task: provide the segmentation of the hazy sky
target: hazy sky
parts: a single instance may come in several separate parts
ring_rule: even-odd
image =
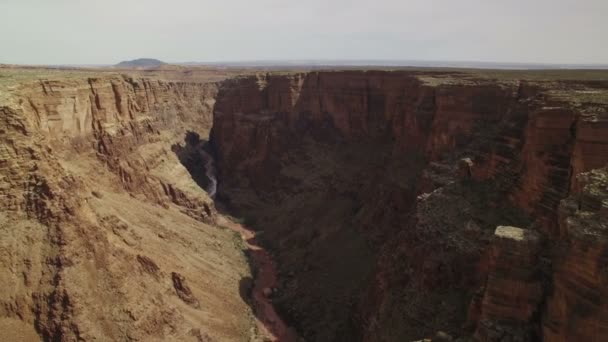
[[[373,59],[446,60],[556,63],[608,63],[608,0],[215,0],[0,0],[0,63],[45,64],[112,64],[122,60],[151,56],[169,62],[204,61],[326,59]]]

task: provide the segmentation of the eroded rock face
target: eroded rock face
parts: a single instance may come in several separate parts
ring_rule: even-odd
[[[220,158],[220,170],[230,180],[234,174],[248,174],[258,182],[267,183],[276,176],[278,157],[283,152],[300,144],[301,135],[311,134],[317,139],[337,139],[348,142],[383,138],[392,140],[391,147],[396,153],[419,153],[428,161],[438,161],[456,151],[469,150],[476,166],[472,177],[481,181],[505,175],[503,185],[511,199],[529,214],[538,217],[544,229],[556,233],[554,213],[559,201],[578,185],[572,176],[604,165],[608,145],[600,132],[604,131],[606,116],[548,95],[542,85],[524,81],[499,83],[485,80],[460,84],[431,84],[415,73],[385,72],[360,72],[311,73],[285,76],[262,75],[225,82],[218,96],[214,122],[214,144]],[[601,83],[580,86],[606,87]]]
[[[608,219],[606,215],[608,204],[608,169],[604,168],[585,173],[579,178],[578,185],[581,190],[561,202],[559,209],[559,225],[563,240],[556,253],[553,291],[549,296],[543,322],[543,333],[545,341],[603,341],[608,335],[608,303],[606,299],[608,292],[608,275],[607,271],[608,259]]]
[[[271,249],[281,273],[277,290],[272,289],[272,301],[306,339],[324,341],[404,341],[436,335],[460,338],[475,336],[481,340],[600,340],[606,335],[605,226],[607,208],[601,170],[580,182],[575,175],[607,164],[606,104],[576,96],[605,91],[605,82],[548,82],[481,78],[464,73],[428,72],[343,71],[242,76],[216,84],[119,76],[34,82],[16,87],[0,110],[0,226],[10,239],[1,239],[0,272],[5,293],[0,296],[0,329],[19,325],[32,335],[55,340],[95,339],[101,336],[110,339],[248,340],[251,320],[244,300],[239,297],[239,279],[249,279],[245,262],[229,233],[209,227],[217,214],[212,200],[197,185],[182,163],[200,162],[202,142],[180,147],[187,133],[205,138],[212,124],[211,149],[218,163],[218,199],[262,233],[256,238]]]
[[[171,276],[174,288],[178,297],[188,304],[196,308],[200,308],[200,304],[199,300],[195,297],[190,288],[187,284],[184,276],[176,272],[172,272]]]
[[[547,294],[541,285],[539,258],[560,241],[556,212],[559,201],[579,186],[573,176],[608,162],[607,146],[602,137],[605,106],[593,103],[580,104],[552,94],[552,86],[572,95],[581,89],[606,89],[605,83],[547,84],[528,81],[458,80],[442,74],[424,75],[413,72],[319,72],[291,75],[261,75],[232,80],[221,85],[218,93],[211,141],[217,153],[220,176],[219,195],[263,228],[268,245],[275,249],[284,272],[297,270],[294,278],[285,280],[286,291],[278,298],[290,319],[313,339],[328,340],[355,338],[372,341],[421,338],[442,329],[457,336],[477,327],[477,337],[487,340],[513,337],[531,339],[541,336],[540,318],[544,309],[540,304]],[[515,225],[544,236],[546,246],[539,243],[509,243],[491,235],[497,225]],[[331,260],[321,251],[331,247],[337,259],[349,258],[337,242],[354,247],[359,239],[366,241],[366,248],[360,247],[358,274],[351,269],[350,263]],[[474,326],[461,330],[471,299],[478,312],[470,311]],[[358,279],[359,286],[345,286],[338,278]],[[313,284],[337,284],[339,294]],[[339,213],[324,209],[323,202],[344,210]],[[319,324],[319,320],[350,323]],[[319,306],[330,302],[334,304],[323,310]],[[343,334],[354,329],[355,336]]]
[[[14,336],[35,340],[69,341],[102,339],[111,340],[249,340],[252,312],[239,295],[239,278],[251,276],[241,249],[233,248],[233,235],[206,224],[214,222],[215,210],[212,201],[195,183],[172,150],[174,144],[182,143],[187,130],[206,136],[210,126],[214,84],[190,84],[118,77],[101,77],[96,79],[77,78],[19,84],[10,94],[0,94],[10,100],[0,106],[0,247],[0,282],[5,290],[0,296],[0,339],[15,340]]]
[[[490,81],[483,85],[459,86],[448,85],[436,87],[427,85],[414,74],[395,72],[337,72],[333,73],[313,73],[285,76],[262,76],[239,79],[224,83],[218,95],[214,119],[213,140],[221,158],[220,163],[231,165],[222,172],[238,172],[251,164],[272,163],[273,159],[304,134],[309,133],[319,138],[353,141],[369,139],[390,139],[394,141],[391,147],[398,151],[421,153],[430,160],[435,160],[442,154],[464,146],[479,125],[495,123],[507,115],[511,105],[517,100],[517,85],[499,85]]]
[[[35,85],[25,85],[16,94],[22,113],[34,130],[41,133],[51,146],[64,153],[89,152],[93,148],[97,155],[108,167],[119,175],[122,184],[127,191],[140,194],[159,203],[170,201],[189,209],[191,216],[212,219],[207,213],[213,206],[209,200],[191,189],[197,186],[189,181],[189,177],[171,150],[171,145],[181,143],[187,131],[195,132],[205,137],[210,129],[216,88],[213,84],[163,82],[157,80],[120,77],[67,81],[43,81]]]
[[[533,341],[539,339],[539,332],[535,330],[535,317],[539,311],[539,306],[543,297],[543,287],[539,270],[540,264],[539,258],[541,250],[541,235],[535,231],[506,226],[500,226],[496,229],[491,247],[489,271],[480,310],[481,312],[474,337],[481,341]]]

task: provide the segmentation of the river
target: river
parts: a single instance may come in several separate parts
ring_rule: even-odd
[[[296,335],[293,330],[280,318],[274,307],[271,299],[266,292],[277,287],[277,273],[276,264],[269,253],[261,246],[257,242],[255,238],[255,232],[245,225],[234,222],[222,215],[218,215],[217,223],[239,233],[249,251],[249,257],[255,269],[253,272],[256,276],[251,294],[251,299],[258,329],[258,334],[262,336],[267,340],[285,342],[291,342],[296,341]],[[205,174],[209,180],[209,184],[206,190],[211,198],[215,198],[217,190],[217,175],[213,157],[205,151],[202,152],[205,163]]]
[[[205,174],[209,181],[209,184],[205,190],[213,200],[215,198],[217,191],[217,182],[216,169],[213,157],[209,153],[204,150],[201,150],[202,157],[205,162]]]

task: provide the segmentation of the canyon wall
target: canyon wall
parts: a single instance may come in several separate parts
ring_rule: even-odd
[[[216,212],[211,199],[199,188],[174,152],[189,131],[205,136],[209,131],[216,87],[210,83],[177,83],[117,76],[93,78],[62,78],[19,84],[7,93],[0,109],[0,227],[2,231],[0,269],[4,291],[0,298],[0,336],[6,340],[39,340],[68,341],[101,339],[114,340],[139,340],[244,341],[253,337],[253,314],[241,295],[241,279],[251,277],[250,269],[234,235],[213,225]]]
[[[608,304],[605,298],[608,290],[608,280],[606,270],[608,254],[607,234],[608,222],[608,170],[604,168],[594,170],[580,175],[577,183],[581,189],[562,201],[558,211],[560,233],[562,238],[559,245],[555,249],[553,288],[547,301],[547,309],[543,318],[543,329],[545,340],[552,341],[570,341],[574,340],[595,341],[605,340],[608,335]]]
[[[369,71],[314,73],[285,76],[271,75],[236,79],[225,82],[219,94],[214,125],[215,143],[221,158],[229,158],[230,172],[255,169],[243,166],[253,163],[272,163],[273,155],[279,154],[290,141],[297,141],[303,133],[319,134],[322,130],[328,135],[348,141],[380,137],[393,140],[394,151],[420,153],[430,162],[453,156],[455,152],[473,157],[476,165],[472,174],[477,181],[510,174],[515,178],[511,184],[504,184],[514,202],[528,213],[546,221],[547,229],[555,229],[555,209],[559,201],[567,195],[570,188],[577,189],[577,180],[572,176],[604,165],[608,145],[605,139],[606,120],[605,113],[588,113],[583,106],[549,96],[547,90],[556,85],[523,80],[503,81],[482,79],[450,82],[442,79],[454,75],[437,73],[436,79],[443,83],[424,82],[426,74]],[[582,82],[577,86],[604,89],[607,84]]]
[[[213,201],[197,184],[204,168],[186,155],[200,149],[208,135],[218,168],[218,202],[259,232],[255,238],[269,248],[279,268],[279,285],[271,297],[283,316],[309,341],[398,341],[418,339],[436,334],[491,341],[507,339],[561,341],[580,339],[599,341],[606,335],[605,274],[605,168],[578,179],[579,174],[604,167],[608,161],[607,106],[605,81],[545,81],[521,76],[499,79],[461,72],[419,71],[330,71],[322,72],[261,74],[231,78],[218,83],[173,81],[127,76],[82,77],[24,82],[0,97],[0,227],[7,238],[2,240],[0,270],[5,292],[0,298],[0,330],[48,340],[86,340],[101,337],[114,340],[249,340],[253,318],[240,283],[252,276],[234,235],[214,225],[217,212]],[[184,148],[185,136],[194,139]]]
[[[606,82],[546,82],[521,79],[496,80],[449,73],[350,71],[244,77],[224,82],[218,91],[211,141],[217,155],[220,178],[219,195],[264,232],[268,244],[277,254],[284,277],[284,290],[277,300],[287,316],[311,340],[346,340],[353,338],[372,341],[414,339],[441,329],[458,336],[475,333],[482,340],[499,340],[505,336],[553,339],[546,328],[541,334],[541,316],[553,309],[541,306],[559,275],[547,269],[545,263],[558,262],[550,251],[562,241],[556,213],[560,200],[580,188],[576,175],[608,163],[608,145],[605,140],[606,106],[600,101],[579,101],[577,93],[606,91]],[[512,225],[540,232],[547,245],[533,247],[533,253],[498,258],[492,232],[498,225]],[[509,296],[530,304],[523,314],[511,307]],[[332,260],[327,249],[337,258],[352,258],[349,248],[361,248],[357,260]],[[336,291],[314,286],[319,283],[336,285]],[[490,324],[504,325],[499,332],[489,333]],[[464,172],[458,169],[461,158],[469,158]],[[521,287],[521,293],[508,294],[511,285]],[[570,96],[553,96],[556,88]]]
[[[35,85],[24,85],[14,98],[32,129],[42,134],[51,147],[62,153],[65,159],[70,159],[69,154],[94,151],[99,159],[120,176],[121,184],[132,193],[141,193],[160,202],[169,200],[198,212],[200,217],[209,216],[212,208],[210,200],[191,190],[196,188],[175,158],[169,149],[172,144],[182,143],[187,130],[206,137],[210,128],[216,88],[212,83],[178,83],[147,79],[135,79],[124,76],[120,77],[67,81],[42,81]],[[181,187],[176,184],[182,182]]]

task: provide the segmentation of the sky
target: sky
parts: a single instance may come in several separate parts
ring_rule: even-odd
[[[110,64],[141,57],[157,58],[169,62],[193,62],[271,60],[404,60],[606,64],[608,60],[608,0],[215,0],[0,0],[0,63],[21,64]]]

